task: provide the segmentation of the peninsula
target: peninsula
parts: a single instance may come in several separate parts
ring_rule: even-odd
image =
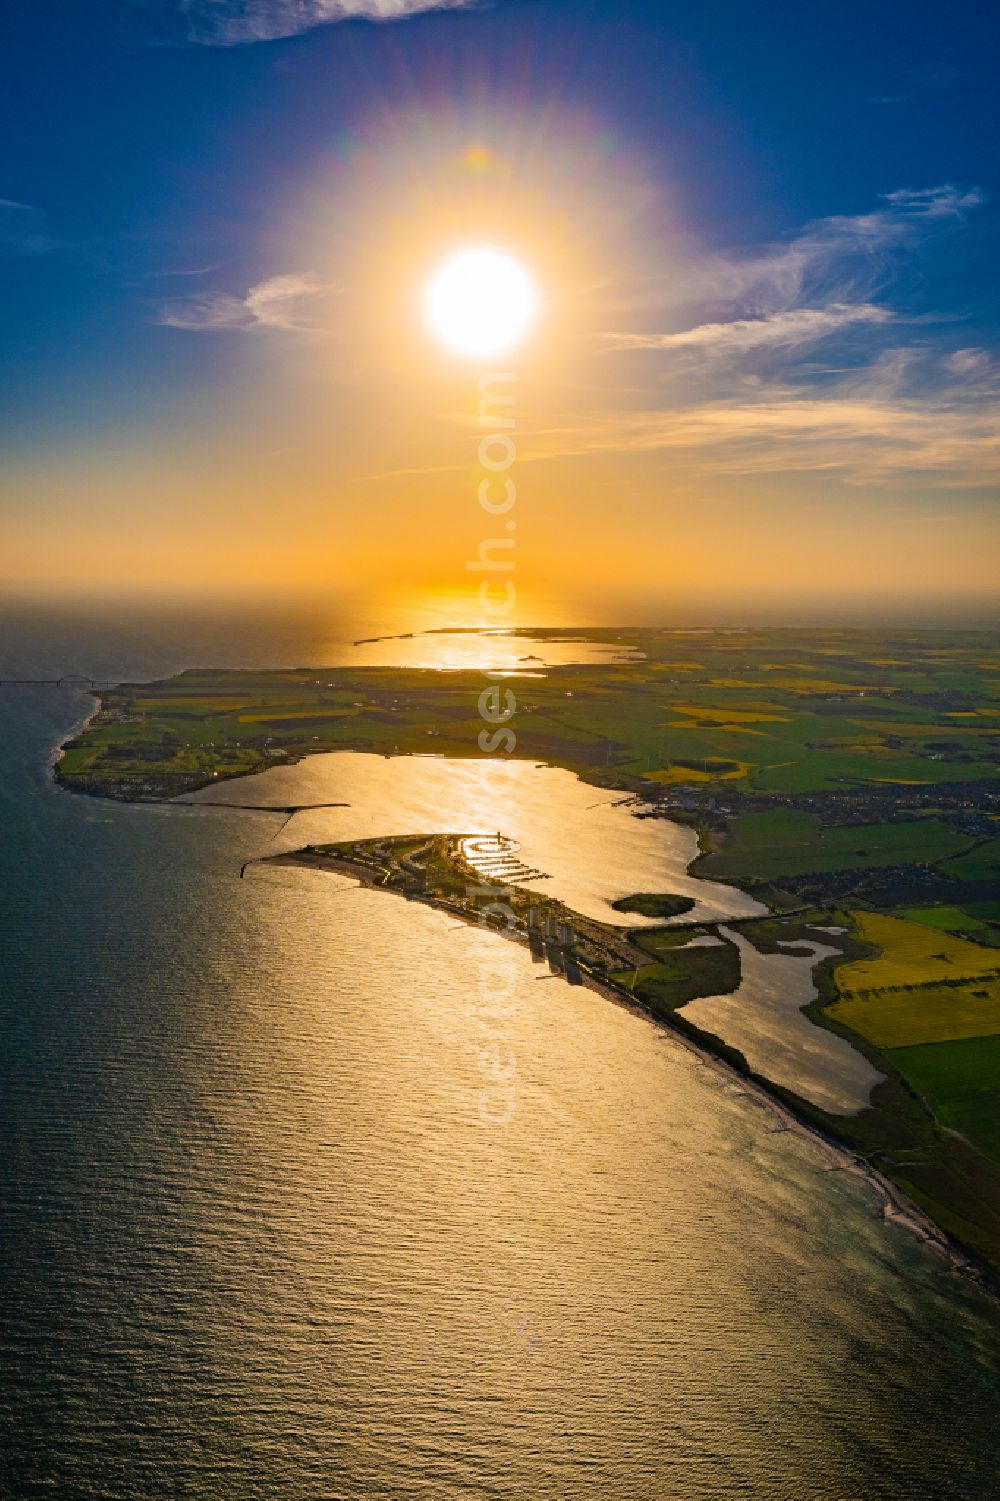
[[[725,925],[692,923],[676,893],[640,891],[619,898],[622,926],[586,919],[532,888],[529,874],[493,866],[514,916],[508,934],[565,977],[636,1005],[722,1058],[899,1189],[972,1256],[1000,1271],[1000,640],[986,632],[588,631],[585,639],[622,651],[618,660],[543,667],[528,642],[580,640],[582,632],[525,632],[533,665],[515,680],[519,699],[516,755],[564,767],[589,783],[621,791],[639,818],[669,818],[696,828],[701,850],[692,873],[739,885],[765,905],[766,916]],[[483,679],[470,671],[337,666],[249,672],[195,669],[151,684],[124,684],[101,695],[96,715],[65,747],[55,775],[68,788],[126,800],[167,799],[321,751],[342,750],[463,757],[478,755],[476,701]],[[876,1081],[856,1110],[833,1110],[801,1081],[764,1074],[720,1032],[697,1027],[684,1008],[705,997],[738,996],[745,944],[778,966],[785,958],[819,956],[802,1014],[823,1036],[851,1046]],[[389,830],[381,840],[315,847],[275,857],[320,866],[447,909],[464,921],[481,921],[469,875],[483,866],[466,834],[416,836]]]

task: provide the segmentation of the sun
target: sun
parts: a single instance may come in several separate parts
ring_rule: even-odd
[[[536,317],[539,299],[537,290],[525,267],[508,252],[490,245],[459,249],[440,266],[425,289],[425,311],[428,324],[439,340],[450,350],[468,357],[492,357],[508,351],[522,340]]]

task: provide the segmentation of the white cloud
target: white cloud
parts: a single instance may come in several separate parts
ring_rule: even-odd
[[[925,281],[917,261],[984,201],[980,190],[944,185],[888,192],[872,212],[814,220],[783,244],[704,258],[687,271],[673,269],[664,293],[660,329],[669,317],[675,331],[616,332],[605,337],[606,348],[658,352],[650,386],[631,412],[607,409],[538,434],[534,452],[522,447],[524,459],[597,453],[669,453],[671,468],[699,473],[762,474],[826,471],[848,484],[886,485],[985,486],[1000,480],[999,399],[989,354],[980,348],[936,349],[933,331],[943,322],[931,309],[918,314],[901,298]],[[822,339],[838,338],[837,362],[817,362],[810,348]]]
[[[863,323],[885,323],[892,317],[889,311],[869,303],[853,304],[835,303],[825,308],[795,308],[773,313],[766,317],[707,323],[673,333],[636,334],[620,333],[607,335],[604,342],[612,348],[627,350],[669,350],[694,348],[709,354],[741,351],[768,346],[789,347],[813,342],[828,336],[849,325]]]
[[[363,19],[375,22],[397,21],[430,10],[466,8],[472,0],[181,0],[181,8],[189,26],[189,39],[206,45],[235,46],[292,36],[323,25],[351,19]]]
[[[831,216],[810,222],[787,241],[759,249],[705,257],[682,278],[681,295],[696,303],[713,303],[734,311],[734,316],[762,315],[796,306],[824,307],[834,302],[851,303],[870,302],[899,275],[899,254],[912,251],[928,237],[960,226],[971,212],[985,201],[982,190],[941,184],[923,189],[899,189],[882,196],[881,206],[863,214]]]
[[[885,201],[895,209],[914,215],[930,218],[961,218],[967,210],[980,206],[984,200],[984,193],[978,188],[961,190],[950,183],[926,189],[901,189],[884,195]]]
[[[944,364],[952,375],[961,379],[976,378],[988,374],[992,368],[989,354],[982,349],[972,347],[957,350],[945,358]]]
[[[198,297],[176,300],[165,304],[160,308],[155,321],[164,326],[187,330],[206,331],[249,328],[255,326],[243,299],[225,294],[208,293]]]
[[[160,308],[156,321],[164,326],[193,331],[261,330],[265,329],[304,333],[330,331],[330,300],[337,289],[310,272],[275,276],[253,286],[242,297],[224,293],[208,293],[193,297],[173,300]]]

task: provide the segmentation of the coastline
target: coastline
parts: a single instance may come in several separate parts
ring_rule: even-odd
[[[837,1134],[835,1124],[790,1090],[751,1069],[743,1055],[715,1035],[698,1029],[683,1016],[654,1010],[604,974],[598,975],[576,960],[578,981],[607,999],[664,1026],[706,1062],[722,1068],[780,1116],[784,1129],[803,1131],[835,1153],[835,1167],[865,1178],[882,1203],[883,1218],[906,1228],[919,1239],[934,1246],[953,1269],[958,1270],[996,1294],[1000,1291],[1000,1271],[989,1253],[938,1223],[930,1212],[870,1160],[880,1148]],[[103,777],[92,780],[78,773],[66,778],[59,771],[65,740],[52,763],[53,780],[64,789],[123,802],[213,806],[210,801],[185,804],[190,793],[223,781],[237,780],[277,765],[290,765],[330,748],[324,745],[298,747],[277,761],[267,757],[251,768],[185,776],[181,787],[165,778],[121,779]],[[692,814],[673,818],[650,788],[629,788],[641,806],[641,816],[665,817],[691,828]],[[413,900],[423,900],[466,922],[475,922],[455,904],[396,889]],[[310,864],[333,870],[330,858],[303,860],[296,851],[265,858],[278,863]],[[105,710],[106,692],[92,689],[96,702],[80,728],[85,729]],[[338,873],[372,886],[381,883],[361,875],[354,862],[344,861]],[[692,863],[689,873],[697,879],[703,852]],[[265,811],[288,814],[299,809],[266,806]],[[743,892],[747,889],[736,879],[722,882]],[[828,1025],[824,1016],[818,1023],[811,1006],[806,1009],[814,1023]],[[420,755],[421,751],[408,749],[395,754]],[[757,889],[746,893],[759,899],[762,893]],[[244,805],[222,802],[223,806],[240,808]],[[798,908],[768,914],[776,917]],[[504,935],[523,942],[519,934]]]
[[[63,737],[51,750],[47,766],[54,783],[63,790],[77,791],[70,783],[64,782],[59,773],[59,765],[65,756],[69,741],[84,733],[102,711],[101,691],[96,689],[84,689],[90,694],[94,701],[90,709],[65,733]]]
[[[126,775],[118,779],[106,777],[90,777],[82,773],[65,774],[61,769],[61,764],[74,741],[105,716],[110,720],[115,716],[105,702],[119,689],[92,689],[83,690],[94,696],[94,706],[81,720],[67,731],[52,753],[49,764],[54,782],[62,789],[83,795],[129,804],[146,803],[167,803],[179,801],[186,795],[223,782],[259,774],[277,763],[271,759],[263,756],[255,765],[231,771],[225,769],[208,774],[196,773],[184,777],[151,775],[140,780]],[[314,751],[310,748],[304,748],[298,753],[284,758],[284,764],[294,764]]]
[[[962,1275],[995,1297],[1000,1295],[1000,1281],[989,1264],[973,1254],[931,1218],[906,1192],[846,1143],[825,1130],[779,1086],[750,1068],[743,1056],[717,1038],[669,1012],[656,1012],[611,978],[576,959],[577,982],[625,1010],[665,1030],[705,1066],[740,1084],[742,1089],[781,1123],[780,1127],[822,1147],[829,1158],[826,1171],[845,1171],[865,1182],[881,1205],[881,1219],[906,1232],[940,1256],[948,1269]],[[468,925],[483,929],[478,914],[447,898],[393,885],[360,861],[307,848],[249,859],[241,868],[240,879],[254,865],[297,866],[341,875],[369,889],[380,889],[438,910]],[[523,947],[530,947],[529,933],[505,926],[488,930]]]

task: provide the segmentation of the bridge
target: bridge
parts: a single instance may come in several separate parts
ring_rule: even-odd
[[[60,677],[41,678],[19,677],[0,677],[0,688],[11,687],[28,687],[45,686],[92,691],[107,689],[113,686],[108,680],[94,678],[78,674],[66,674]]]

